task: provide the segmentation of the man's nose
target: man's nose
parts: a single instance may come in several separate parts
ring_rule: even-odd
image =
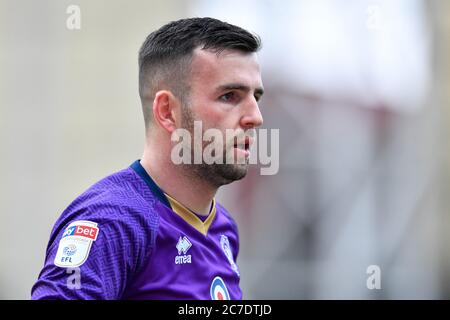
[[[241,118],[241,126],[245,128],[255,128],[261,126],[263,123],[263,118],[259,108],[258,103],[254,97],[250,97],[246,102],[244,107],[243,110],[243,114]]]

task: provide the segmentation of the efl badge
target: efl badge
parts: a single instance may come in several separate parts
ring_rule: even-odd
[[[230,298],[226,285],[222,279],[223,278],[216,276],[212,282],[210,290],[211,299],[214,300],[230,300]]]
[[[99,231],[96,223],[89,221],[74,221],[65,230],[59,244],[58,250],[54,261],[55,265],[61,267],[79,267],[87,260],[92,244],[97,238]]]
[[[234,261],[230,245],[228,237],[224,235],[221,235],[220,242],[222,248],[232,268],[236,273],[239,277],[240,275],[238,267]]]

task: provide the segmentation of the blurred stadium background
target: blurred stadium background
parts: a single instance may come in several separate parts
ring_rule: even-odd
[[[261,176],[256,167],[251,170],[247,179],[221,189],[219,198],[238,220],[241,240],[240,266],[245,299],[450,299],[450,163],[448,144],[450,133],[450,2],[437,0],[276,1],[272,0],[234,1],[171,1],[0,0],[0,299],[29,299],[31,288],[43,263],[47,240],[54,221],[74,197],[100,178],[127,166],[140,157],[143,143],[143,124],[137,86],[137,52],[147,34],[168,21],[190,16],[211,16],[242,26],[259,34],[265,44],[260,54],[266,94],[261,105],[266,128],[280,128],[280,170],[276,176]],[[81,10],[81,30],[69,30],[66,26],[68,5],[78,5]],[[366,285],[368,265],[378,265],[381,270],[381,289],[369,290]]]

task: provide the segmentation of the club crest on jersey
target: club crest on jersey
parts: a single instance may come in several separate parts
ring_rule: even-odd
[[[239,276],[240,276],[239,269],[235,262],[233,258],[233,254],[232,253],[231,248],[228,237],[224,235],[221,235],[220,240],[220,242],[222,249],[224,252],[233,270]]]
[[[213,280],[211,284],[210,291],[211,299],[214,300],[230,300],[230,296],[227,288],[222,278],[218,276],[213,279]]]
[[[178,252],[178,254],[175,258],[175,264],[184,264],[191,263],[192,259],[191,255],[186,254],[190,248],[191,248],[192,244],[189,239],[185,236],[182,237],[180,236],[178,241],[176,245],[176,248]]]
[[[54,265],[61,267],[79,267],[87,260],[92,244],[97,238],[100,229],[97,227],[97,223],[89,221],[83,221],[81,220],[70,223],[64,231],[61,240],[60,239],[58,250],[54,260]]]

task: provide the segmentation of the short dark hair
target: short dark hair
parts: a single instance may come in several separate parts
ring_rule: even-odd
[[[190,66],[194,49],[199,47],[219,53],[224,50],[237,50],[247,53],[253,53],[260,49],[261,44],[260,37],[237,26],[212,18],[192,18],[173,21],[165,25],[148,35],[141,47],[139,53],[139,92],[142,104],[146,128],[152,118],[151,108],[146,105],[153,101],[156,92],[163,88],[170,90],[184,105],[188,99],[189,87],[187,79],[190,72]]]

